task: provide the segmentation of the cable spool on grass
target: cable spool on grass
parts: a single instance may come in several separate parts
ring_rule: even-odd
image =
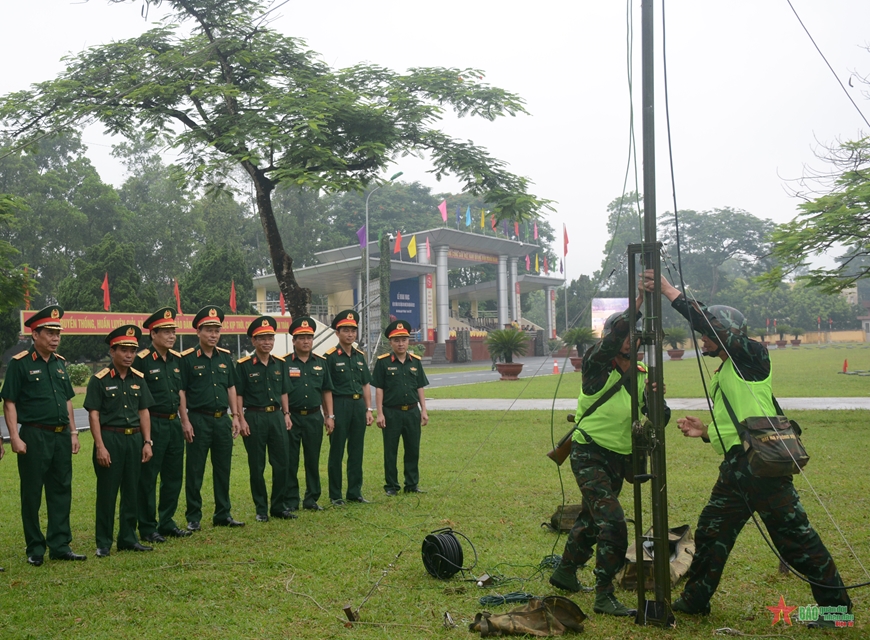
[[[449,528],[432,531],[424,540],[422,546],[422,558],[424,566],[429,574],[438,579],[447,580],[460,571],[466,571],[472,569],[463,567],[464,558],[462,548],[453,530]],[[459,533],[464,538],[471,544],[467,537]]]

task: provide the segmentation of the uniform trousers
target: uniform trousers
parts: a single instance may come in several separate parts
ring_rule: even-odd
[[[176,529],[177,525],[174,519],[182,487],[184,456],[184,440],[179,417],[172,420],[152,416],[151,421],[152,458],[142,465],[139,484],[138,507],[139,534],[145,539],[156,532],[164,535]],[[159,503],[157,499],[157,478],[159,474],[160,480]]]
[[[116,504],[120,490],[119,526],[117,544],[119,549],[130,548],[139,542],[136,535],[137,519],[137,496],[140,473],[143,444],[141,433],[126,434],[103,429],[101,433],[104,445],[112,461],[109,467],[100,466],[97,461],[95,445],[93,455],[93,463],[97,480],[96,491],[96,512],[95,535],[97,548],[108,549],[112,547]]]
[[[20,481],[21,515],[26,545],[26,556],[44,556],[47,547],[53,557],[63,556],[70,551],[71,534],[70,520],[72,468],[72,448],[69,427],[59,433],[43,430],[36,427],[21,426],[19,434],[27,446],[26,454],[16,456]],[[39,513],[44,489],[47,511],[47,525],[46,536],[42,532]]]
[[[397,463],[399,440],[403,442],[404,489],[409,492],[417,488],[419,481],[419,470],[418,466],[421,436],[421,413],[418,406],[413,406],[406,411],[394,408],[383,407],[386,425],[382,430],[384,453],[385,490],[399,490]]]
[[[231,517],[231,506],[229,494],[229,487],[233,447],[232,422],[228,414],[219,418],[190,411],[189,417],[194,433],[193,443],[186,443],[186,466],[185,489],[187,506],[186,515],[187,522],[201,522],[203,513],[202,509],[203,505],[201,493],[204,476],[206,460],[211,452],[214,499],[215,505],[213,519],[213,523],[221,523]]]
[[[347,451],[347,487],[346,500],[355,501],[362,497],[361,490],[363,479],[362,466],[366,425],[366,398],[354,399],[347,397],[334,396],[335,427],[330,437],[330,448],[328,460],[328,473],[329,495],[331,500],[342,499],[342,462],[346,445]]]
[[[321,495],[321,485],[319,465],[324,428],[323,423],[323,416],[319,410],[304,416],[291,410],[292,429],[287,433],[289,446],[289,473],[285,506],[290,509],[298,509],[300,501],[300,487],[297,474],[299,465],[300,446],[302,450],[305,478],[305,492],[302,505],[309,508],[315,506]]]
[[[279,514],[285,510],[284,504],[288,475],[288,443],[287,432],[283,413],[279,410],[270,413],[249,411],[245,412],[245,419],[250,429],[250,435],[243,438],[244,445],[247,452],[251,492],[257,515]],[[269,464],[272,471],[271,509],[264,475],[265,471],[267,451]]]

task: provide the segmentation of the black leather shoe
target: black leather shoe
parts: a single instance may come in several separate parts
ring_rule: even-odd
[[[40,555],[36,555],[27,557],[27,562],[31,565],[37,567],[42,566],[44,562],[44,556]]]
[[[356,499],[353,501],[363,504],[369,504],[372,502],[368,500],[361,496]]]
[[[265,515],[257,514],[255,518],[256,522],[268,522],[269,520],[269,516]]]
[[[134,545],[125,547],[118,547],[118,551],[126,551],[143,552],[152,551],[154,547],[143,545],[137,542]]]
[[[201,531],[201,525],[199,521],[192,521],[187,523],[187,530],[191,532]]]
[[[294,513],[295,510],[288,509],[283,511],[279,513],[273,513],[271,516],[280,519],[297,519],[298,517],[296,513]]]
[[[245,522],[236,521],[231,516],[220,522],[213,522],[213,526],[237,527],[241,527],[245,526]]]
[[[397,496],[397,491],[394,489],[386,489],[384,493],[388,496],[393,497]]]
[[[166,542],[166,538],[158,532],[155,532],[151,534],[142,538],[144,540],[155,543],[161,543]]]
[[[110,555],[110,549],[108,548],[97,548],[96,551],[96,557],[101,558],[109,557]]]
[[[83,561],[87,559],[87,556],[82,554],[77,554],[71,551],[59,556],[52,556],[51,558],[52,560],[71,561]]]
[[[307,510],[316,511],[323,511],[324,509],[323,507],[316,503],[312,504],[314,505],[305,505],[304,504],[303,509]]]
[[[404,491],[406,493],[420,493],[422,494],[427,492],[425,491],[420,489],[416,487],[414,488],[405,488]]]
[[[337,500],[332,500],[331,503],[334,506],[345,506],[346,504],[345,500],[341,499],[335,499]]]
[[[191,531],[183,529],[177,527],[172,530],[167,532],[164,537],[168,537],[183,538],[188,537],[192,535]]]

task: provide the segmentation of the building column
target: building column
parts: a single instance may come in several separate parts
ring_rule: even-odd
[[[507,265],[508,257],[505,255],[498,255],[497,285],[497,310],[499,329],[504,328],[510,321],[508,309],[508,290]]]
[[[420,341],[428,341],[429,317],[430,310],[429,305],[429,299],[427,295],[427,278],[431,278],[431,275],[422,275],[418,277],[419,285],[419,301],[418,305],[419,319]],[[426,254],[425,250],[418,250],[417,257],[418,264],[430,264],[429,258]]]
[[[509,260],[509,282],[510,304],[510,312],[511,320],[520,324],[521,314],[520,302],[518,288],[518,258],[512,256]]]
[[[445,344],[449,334],[449,310],[448,265],[448,246],[434,246],[436,261],[436,293],[437,327],[437,343]]]

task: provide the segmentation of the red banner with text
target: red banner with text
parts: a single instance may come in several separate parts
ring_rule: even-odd
[[[127,324],[134,324],[141,327],[143,322],[152,314],[144,313],[121,313],[66,311],[60,321],[63,328],[63,335],[81,335],[104,336],[116,327]],[[223,323],[222,334],[234,335],[247,333],[247,327],[259,316],[253,315],[226,315]],[[177,334],[192,335],[196,333],[192,325],[195,315],[184,315],[176,316]],[[288,333],[292,320],[290,316],[275,316],[278,326],[278,333]],[[24,326],[24,322],[36,313],[36,310],[20,311],[21,317],[21,329],[22,335],[30,335],[30,329]]]

